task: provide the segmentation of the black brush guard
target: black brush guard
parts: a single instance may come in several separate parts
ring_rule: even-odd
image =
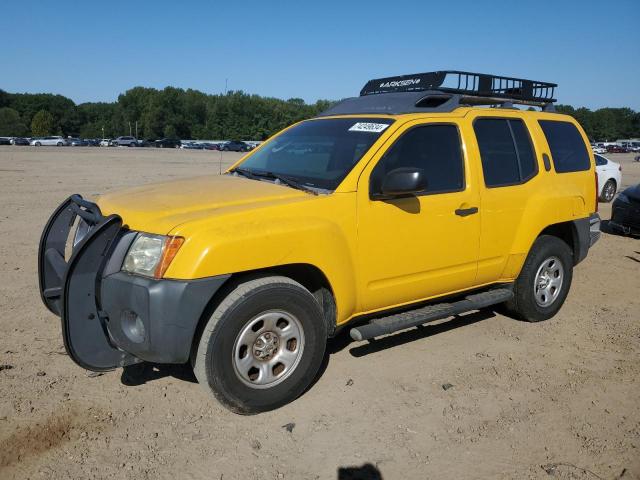
[[[140,361],[131,355],[117,348],[112,344],[107,327],[108,317],[101,311],[99,294],[103,268],[122,230],[122,219],[117,215],[103,216],[96,204],[85,200],[79,195],[72,195],[57,208],[45,226],[39,245],[38,262],[39,285],[42,300],[48,309],[61,318],[64,343],[67,353],[76,363],[84,368],[96,371],[110,370],[117,366],[123,366]],[[81,217],[90,227],[89,232],[74,248],[69,258],[65,259],[65,251],[68,238],[77,216]]]

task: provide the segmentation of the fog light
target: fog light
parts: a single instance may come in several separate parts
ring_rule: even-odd
[[[134,312],[130,310],[124,310],[121,314],[121,327],[126,336],[134,343],[142,343],[145,338],[145,329],[141,318]]]

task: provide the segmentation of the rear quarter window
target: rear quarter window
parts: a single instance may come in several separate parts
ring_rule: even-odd
[[[588,152],[584,141],[576,127],[572,123],[560,121],[538,120],[543,131],[549,146],[556,173],[565,173],[589,170],[591,165]]]
[[[478,143],[483,170],[485,185],[490,188],[516,185],[524,183],[536,175],[538,170],[536,159],[526,126],[520,119],[493,118],[477,118],[473,126]]]

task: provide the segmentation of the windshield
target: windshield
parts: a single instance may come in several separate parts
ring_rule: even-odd
[[[260,173],[270,173],[287,177],[307,186],[327,190],[334,190],[373,144],[394,120],[379,118],[340,118],[305,121],[293,127],[267,143],[259,150],[244,161],[239,168]]]

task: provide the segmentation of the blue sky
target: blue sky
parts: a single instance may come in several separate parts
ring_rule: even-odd
[[[640,0],[580,1],[425,1],[238,1],[70,1],[3,0],[0,10],[3,19],[0,38],[3,49],[0,67],[0,88],[10,92],[51,92],[68,96],[78,103],[88,101],[114,101],[118,94],[134,86],[194,88],[209,93],[223,92],[226,78],[230,89],[283,98],[300,97],[311,103],[319,98],[336,99],[356,95],[366,80],[377,77],[444,69],[455,69],[509,75],[559,83],[557,94],[559,102],[592,108],[628,106],[640,111]]]

